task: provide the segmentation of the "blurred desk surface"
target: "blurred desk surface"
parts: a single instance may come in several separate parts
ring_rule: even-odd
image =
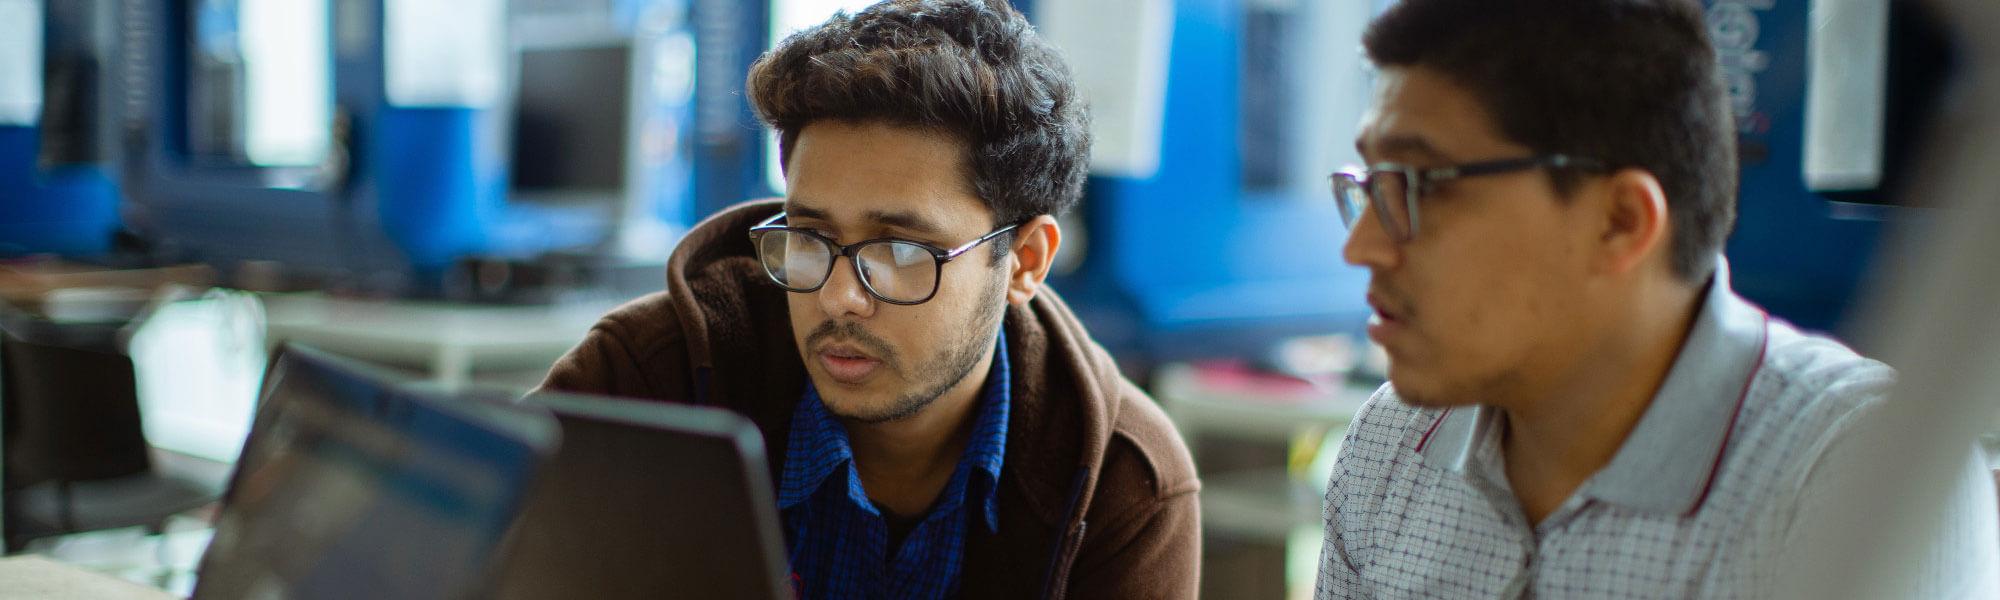
[[[1339,382],[1327,386],[1277,375],[1261,374],[1239,366],[1174,364],[1161,368],[1152,389],[1201,465],[1201,445],[1219,440],[1252,440],[1290,443],[1303,432],[1319,432],[1328,441],[1318,452],[1335,452],[1349,422],[1375,390],[1375,384]],[[1292,473],[1282,462],[1263,468],[1217,472],[1204,467],[1202,508],[1205,528],[1283,541],[1295,528],[1316,528],[1321,524],[1320,505],[1329,472]],[[1330,456],[1318,461],[1330,469]]]
[[[351,357],[426,370],[435,379],[448,384],[464,383],[475,368],[545,368],[580,341],[603,315],[624,302],[625,298],[588,298],[545,305],[516,306],[461,304],[440,302],[343,299],[320,294],[264,295],[269,342],[296,341]]]
[[[1375,390],[1378,384],[1353,384],[1342,382],[1326,388],[1280,376],[1261,376],[1245,369],[1202,367],[1186,364],[1171,364],[1160,369],[1152,389],[1165,411],[1184,435],[1191,436],[1197,433],[1219,433],[1230,436],[1284,441],[1304,429],[1345,427]]]
[[[1331,381],[1317,382],[1261,372],[1240,364],[1166,364],[1156,374],[1151,390],[1194,454],[1203,484],[1200,503],[1205,540],[1228,540],[1232,545],[1210,547],[1208,551],[1244,552],[1245,545],[1277,551],[1285,559],[1276,569],[1256,565],[1247,569],[1204,570],[1204,583],[1224,580],[1224,587],[1283,578],[1288,597],[1311,596],[1323,538],[1322,500],[1340,442],[1349,423],[1379,385],[1371,382]],[[1288,454],[1263,457],[1266,461],[1245,460],[1246,455],[1229,453],[1227,446],[1241,442],[1266,447],[1279,444]],[[1270,555],[1253,550],[1241,555],[1267,560]],[[1302,457],[1301,446],[1313,448]]]
[[[176,596],[157,589],[150,588],[109,575],[94,572],[37,556],[0,557],[0,600],[177,600]]]

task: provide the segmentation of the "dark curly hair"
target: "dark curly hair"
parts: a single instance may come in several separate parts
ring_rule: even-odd
[[[1540,153],[1557,153],[1594,158],[1615,168],[1638,167],[1655,175],[1664,190],[1673,227],[1671,250],[1675,272],[1686,280],[1699,281],[1714,270],[1713,258],[1734,226],[1738,175],[1735,129],[1725,88],[1700,4],[1690,0],[1403,0],[1370,25],[1363,39],[1367,54],[1377,66],[1430,68],[1469,90],[1489,112],[1503,135]],[[1577,182],[1576,172],[1551,172],[1557,190],[1566,195]]]
[[[1079,199],[1087,172],[1090,138],[1087,115],[1067,65],[1055,48],[1040,38],[1025,17],[1002,0],[886,0],[852,15],[838,13],[825,23],[789,36],[751,66],[745,87],[757,115],[778,132],[781,165],[787,164],[798,135],[807,125],[824,120],[879,122],[938,131],[966,143],[971,186],[1001,224],[1019,223],[1042,214],[1061,215]]]

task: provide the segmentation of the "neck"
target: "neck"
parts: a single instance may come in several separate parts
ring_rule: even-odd
[[[983,385],[991,369],[993,351],[990,347],[967,376],[917,413],[906,418],[880,423],[843,421],[854,457],[854,464],[869,498],[900,515],[916,515],[928,508],[954,471],[968,441]]]
[[[1700,288],[1664,284],[1623,305],[1629,307],[1610,318],[1580,358],[1555,380],[1548,392],[1518,406],[1500,407],[1505,417],[1503,445],[1507,475],[1531,522],[1538,522],[1570,496],[1576,488],[1611,461],[1654,398],[1679,354],[1700,305]]]

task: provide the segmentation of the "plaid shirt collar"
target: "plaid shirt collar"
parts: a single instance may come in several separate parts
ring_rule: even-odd
[[[1766,314],[1731,290],[1727,261],[1720,258],[1690,332],[1667,376],[1643,415],[1610,462],[1577,490],[1580,495],[1635,508],[1665,513],[1691,513],[1700,506],[1709,489],[1752,378],[1762,366],[1766,332]],[[1499,468],[1499,414],[1490,408],[1475,406],[1447,410],[1418,449],[1425,461],[1462,474],[1477,474],[1504,488],[1507,480]]]

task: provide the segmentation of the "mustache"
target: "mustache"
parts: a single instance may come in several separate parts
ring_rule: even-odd
[[[815,327],[805,338],[805,346],[810,350],[816,350],[826,342],[835,341],[846,341],[861,347],[887,364],[895,365],[895,353],[886,342],[863,329],[858,323],[852,322],[838,323],[829,319]]]

